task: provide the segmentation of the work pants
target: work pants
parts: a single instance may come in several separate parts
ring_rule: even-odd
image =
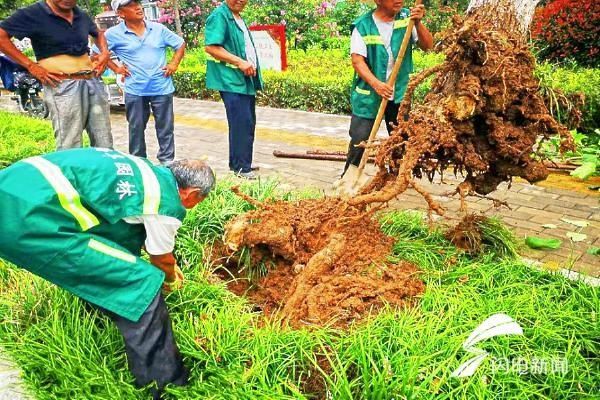
[[[156,133],[158,141],[159,147],[157,158],[162,163],[166,163],[174,160],[175,153],[174,134],[174,125],[173,94],[152,96],[139,96],[127,93],[125,93],[125,101],[126,115],[129,127],[129,153],[136,156],[147,158],[147,154],[145,138],[145,131],[151,111],[154,117]]]
[[[44,99],[48,107],[53,127],[57,150],[82,147],[82,131],[86,130],[90,139],[90,145],[94,147],[113,148],[110,120],[110,108],[108,102],[108,97],[103,82],[98,78],[90,79],[69,79],[61,81],[56,87],[44,85]]]
[[[255,110],[255,96],[222,91],[220,93],[224,103],[226,111],[229,128],[229,169],[235,172],[247,173],[251,171],[252,160],[253,156],[253,147],[255,136],[256,117]]]
[[[349,144],[346,163],[344,169],[344,173],[351,164],[358,167],[364,151],[364,148],[355,146],[363,142],[367,142],[371,131],[376,119],[371,119],[363,118],[352,114],[349,133],[351,139]],[[399,104],[391,102],[388,102],[385,110],[384,117],[388,134],[391,134],[392,130],[391,123],[396,124],[398,115]]]
[[[186,385],[188,380],[188,371],[185,367],[179,350],[175,341],[167,308],[161,293],[159,292],[138,321],[134,322],[103,309],[100,309],[109,316],[117,326],[124,339],[129,368],[135,378],[135,382],[138,387],[143,387],[155,381],[156,385],[152,390],[154,399],[160,399],[160,395],[163,389],[167,384]]]

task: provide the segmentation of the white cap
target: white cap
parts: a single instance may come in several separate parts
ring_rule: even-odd
[[[117,11],[119,7],[124,6],[130,3],[135,0],[112,0],[111,3],[112,10],[116,12]]]

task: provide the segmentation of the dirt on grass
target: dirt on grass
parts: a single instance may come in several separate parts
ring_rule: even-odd
[[[419,279],[417,267],[407,262],[393,263],[388,261],[395,240],[382,233],[379,224],[372,217],[374,212],[366,212],[364,208],[349,206],[345,200],[331,198],[302,200],[295,202],[278,201],[261,203],[240,194],[256,205],[257,209],[238,216],[227,224],[224,242],[232,252],[245,247],[251,249],[250,264],[257,268],[261,263],[270,269],[267,274],[250,285],[248,280],[237,280],[230,288],[235,292],[246,295],[266,313],[279,316],[295,327],[319,325],[345,326],[387,305],[402,307],[412,304],[425,289],[424,283]]]
[[[481,253],[483,246],[483,234],[480,225],[485,222],[487,218],[481,215],[467,214],[456,226],[450,229],[445,233],[445,237],[456,247],[470,254],[475,255]]]
[[[394,240],[383,234],[372,215],[411,186],[424,197],[431,211],[443,215],[444,209],[415,182],[415,178],[427,177],[431,180],[450,166],[465,178],[456,191],[463,199],[468,195],[484,196],[494,191],[500,183],[518,177],[533,183],[545,179],[549,172],[535,151],[538,136],[546,140],[558,135],[562,150],[573,149],[573,141],[566,128],[555,121],[549,113],[539,92],[538,82],[533,73],[535,62],[517,20],[512,0],[498,0],[476,9],[467,18],[455,16],[452,27],[442,35],[442,48],[446,57],[444,63],[422,72],[411,79],[398,115],[410,114],[408,121],[400,118],[391,136],[378,145],[375,160],[379,171],[357,196],[349,199],[333,198],[287,202],[280,201],[261,203],[237,191],[238,195],[255,205],[256,209],[234,218],[226,227],[225,243],[230,250],[250,249],[253,266],[259,258],[276,266],[251,287],[231,288],[247,295],[268,313],[275,312],[293,326],[332,324],[342,327],[387,305],[402,307],[413,304],[425,288],[414,265],[405,262],[393,263],[388,262]],[[468,217],[448,235],[455,244],[470,252],[477,252],[481,247],[481,237],[477,228],[479,217]],[[411,107],[410,99],[417,86],[431,75],[435,75],[429,93],[422,104]]]

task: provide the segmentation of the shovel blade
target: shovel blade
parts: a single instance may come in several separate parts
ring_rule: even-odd
[[[343,177],[336,181],[335,181],[333,185],[335,190],[336,195],[342,198],[349,198],[355,196],[364,185],[368,182],[369,178],[368,176],[361,172],[360,173],[357,167],[351,164],[346,171]]]

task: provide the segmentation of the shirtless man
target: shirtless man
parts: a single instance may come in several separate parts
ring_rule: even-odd
[[[49,108],[55,135],[57,150],[77,147],[81,147],[82,130],[86,129],[92,146],[112,148],[113,144],[110,126],[109,107],[104,86],[99,76],[104,70],[109,59],[109,54],[103,33],[99,31],[93,20],[84,12],[76,6],[78,0],[41,0],[35,4],[18,10],[11,16],[0,23],[0,51],[24,67],[44,85],[44,96]],[[19,39],[30,38],[37,62],[30,59],[17,49],[11,40],[11,36]],[[88,39],[90,35],[102,53],[93,61],[89,58]]]

